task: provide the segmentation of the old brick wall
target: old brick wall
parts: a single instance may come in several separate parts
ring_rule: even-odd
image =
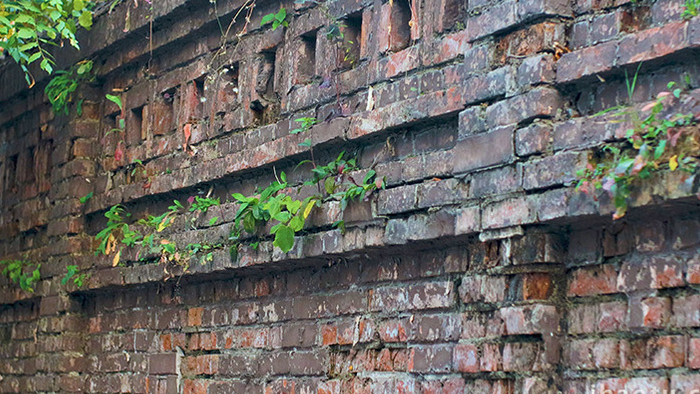
[[[83,114],[53,115],[42,91],[46,78],[28,91],[15,64],[0,65],[0,258],[22,258],[41,265],[41,280],[31,294],[0,278],[0,392],[319,392],[596,393],[700,389],[700,214],[697,185],[677,172],[658,175],[634,192],[629,215],[613,222],[611,201],[574,191],[575,172],[602,143],[623,137],[628,125],[595,113],[618,104],[644,105],[672,81],[689,81],[690,93],[674,105],[678,112],[700,114],[700,17],[683,20],[681,0],[603,1],[524,0],[485,1],[427,0],[256,3],[247,22],[244,1],[153,0],[153,7],[128,1],[99,16],[92,31],[82,35],[82,52],[58,51],[57,60],[65,67],[83,58],[94,58],[97,80],[80,88]],[[343,215],[335,202],[318,209],[288,254],[275,250],[267,239],[254,249],[246,238],[233,259],[227,247],[216,249],[213,260],[180,272],[124,254],[124,266],[112,267],[112,257],[94,256],[94,236],[104,224],[104,211],[123,202],[135,216],[160,213],[172,200],[210,193],[225,200],[233,192],[251,193],[285,170],[292,184],[304,182],[308,166],[295,171],[296,164],[309,157],[309,149],[298,144],[310,137],[320,163],[344,151],[356,154],[363,168],[373,167],[388,183],[368,201],[351,204]],[[226,242],[237,206],[229,201],[190,222],[179,222],[167,231],[177,244]],[[261,17],[282,7],[288,11],[288,28],[260,27]],[[69,263],[89,275],[83,288],[60,284]],[[345,41],[339,49],[326,34],[327,26],[342,19]],[[290,133],[304,115],[320,122],[304,134]],[[122,114],[127,121],[124,140],[110,131]],[[630,99],[624,84],[640,65],[636,89]],[[125,106],[123,113],[103,95],[119,94]],[[342,216],[348,228],[344,233],[330,226]],[[143,161],[146,176],[133,172],[136,160]],[[84,205],[78,199],[91,192],[95,195]]]

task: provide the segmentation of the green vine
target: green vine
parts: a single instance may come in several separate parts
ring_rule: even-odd
[[[611,197],[616,209],[613,218],[620,218],[626,214],[632,192],[645,180],[662,171],[683,171],[694,174],[698,163],[698,114],[664,113],[665,106],[671,102],[678,102],[684,92],[673,81],[666,86],[669,90],[659,94],[655,101],[638,111],[632,108],[615,107],[599,114],[612,112],[614,116],[620,117],[631,123],[633,127],[627,130],[625,139],[619,143],[605,145],[602,149],[597,163],[589,163],[586,168],[576,172],[579,178],[577,189],[587,193],[594,193],[601,190],[605,192]],[[634,88],[635,76],[630,91]]]
[[[311,159],[298,164],[312,164],[310,179],[299,186],[317,186],[318,193],[300,200],[288,192],[291,188],[284,171],[267,187],[249,196],[238,193],[232,193],[233,202],[239,204],[229,236],[232,256],[236,256],[239,243],[245,232],[251,236],[251,246],[258,245],[260,238],[266,235],[259,232],[270,223],[269,236],[273,238],[273,245],[285,253],[294,247],[295,235],[302,231],[313,209],[331,201],[339,202],[341,211],[345,210],[351,201],[366,199],[372,192],[384,186],[384,179],[378,179],[374,170],[368,169],[360,183],[352,176],[359,171],[356,158],[347,158],[344,151],[326,165],[316,165],[311,148]],[[160,263],[175,263],[187,268],[192,257],[201,255],[199,261],[203,263],[213,259],[213,250],[224,245],[199,242],[186,245],[182,249],[162,234],[164,230],[174,224],[177,218],[193,213],[202,214],[221,204],[219,198],[194,196],[188,199],[188,208],[176,200],[165,212],[157,216],[150,215],[140,220],[129,223],[130,215],[122,205],[115,205],[106,212],[107,226],[94,237],[99,243],[96,254],[113,255],[113,266],[119,265],[124,248],[140,248],[137,256],[158,255]],[[316,122],[315,118],[298,119],[302,124],[299,132],[307,131]],[[344,222],[340,219],[332,225],[344,231]],[[209,221],[210,226],[215,225],[219,218],[213,216]],[[308,140],[300,145],[309,144]],[[191,217],[191,223],[197,218]]]

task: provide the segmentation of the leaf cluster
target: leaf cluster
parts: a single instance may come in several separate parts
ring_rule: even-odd
[[[2,271],[2,275],[8,278],[14,283],[19,285],[22,290],[32,293],[34,292],[34,284],[38,282],[40,278],[40,273],[41,263],[35,266],[27,261],[21,260],[0,260],[0,267],[3,267]]]
[[[27,66],[40,60],[40,68],[49,74],[53,72],[55,65],[55,61],[46,46],[62,46],[64,41],[75,48],[80,49],[76,36],[79,26],[88,29],[92,26],[92,8],[94,4],[88,0],[6,0],[0,3],[0,52],[5,52],[19,65],[25,73],[26,82],[31,86],[35,83]]]
[[[625,139],[619,144],[607,144],[602,149],[603,158],[594,165],[589,163],[586,168],[576,172],[579,178],[577,189],[587,193],[602,190],[611,197],[616,209],[613,218],[619,218],[625,215],[633,188],[643,180],[651,177],[659,171],[668,170],[672,171],[681,170],[692,173],[697,165],[697,158],[693,156],[693,152],[697,153],[695,139],[698,128],[689,126],[698,123],[692,114],[664,113],[665,103],[680,100],[682,91],[674,81],[666,85],[669,90],[659,94],[656,100],[639,111],[627,108],[617,109],[613,114],[632,123],[633,127],[627,130]]]
[[[66,268],[66,272],[65,276],[61,279],[61,284],[65,286],[72,279],[73,284],[79,288],[83,286],[86,279],[88,275],[84,273],[80,274],[78,273],[79,269],[77,265],[68,265]]]
[[[88,81],[95,78],[91,72],[94,63],[90,60],[85,60],[76,64],[67,70],[57,71],[54,76],[47,85],[44,90],[47,97],[52,106],[54,113],[59,114],[68,114],[68,105],[72,100],[72,96],[81,81]],[[79,117],[82,113],[82,100],[78,102],[77,110]]]
[[[690,19],[700,14],[700,0],[685,0],[684,9],[681,15],[682,19]]]
[[[263,26],[272,23],[271,27],[273,31],[281,26],[286,27],[288,26],[288,21],[286,20],[287,14],[287,10],[283,7],[276,13],[271,13],[266,15],[262,17],[261,22],[261,26]]]

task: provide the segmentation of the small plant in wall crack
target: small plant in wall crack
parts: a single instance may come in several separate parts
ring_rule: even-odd
[[[698,125],[700,114],[667,113],[666,109],[670,104],[679,102],[684,94],[682,89],[672,82],[667,85],[668,90],[659,94],[656,100],[637,111],[631,108],[615,108],[613,115],[622,117],[633,125],[627,130],[625,139],[619,143],[605,144],[600,153],[600,159],[581,170],[577,174],[579,178],[577,189],[587,193],[596,193],[601,189],[611,197],[616,209],[613,218],[617,219],[625,215],[633,189],[660,171],[685,171],[688,175],[686,181],[693,182],[698,162],[697,154],[700,147],[700,129]]]
[[[271,13],[266,15],[262,17],[261,22],[261,26],[263,26],[272,23],[271,27],[273,31],[280,27],[280,26],[287,27],[288,25],[287,17],[287,13],[286,9],[282,6],[277,13]]]
[[[77,265],[68,265],[66,268],[66,273],[62,279],[61,284],[65,286],[71,281],[75,286],[79,288],[83,286],[86,279],[87,279],[88,275],[84,273],[78,273],[79,269]]]
[[[681,15],[682,19],[690,19],[700,14],[700,0],[685,0],[684,9]]]
[[[313,126],[317,124],[317,119],[314,117],[303,117],[294,120],[302,124],[299,127],[294,129],[290,131],[290,134],[295,134],[304,133],[310,130]]]
[[[119,109],[119,114],[115,118],[115,126],[108,131],[105,136],[106,136],[112,133],[117,133],[121,139],[118,142],[114,152],[114,159],[119,163],[124,157],[125,133],[126,124],[125,123],[124,109],[121,97],[109,94],[105,94],[105,98],[110,101],[117,105]]]
[[[6,277],[11,281],[19,286],[23,290],[32,293],[34,292],[34,285],[39,281],[41,264],[36,265],[24,260],[0,260],[0,267],[2,267],[2,275]]]

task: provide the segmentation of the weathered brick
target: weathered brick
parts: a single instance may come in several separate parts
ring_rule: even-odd
[[[529,334],[542,333],[546,334],[559,332],[559,313],[555,306],[537,304],[529,306],[501,308],[500,313],[504,321],[507,335]]]
[[[456,173],[468,172],[476,169],[499,164],[505,164],[509,162],[513,159],[513,127],[502,127],[488,133],[471,136],[458,142],[455,147],[455,158],[453,171]],[[483,148],[488,146],[490,149]]]
[[[563,106],[562,98],[558,91],[548,88],[536,88],[536,89],[518,96],[505,100],[488,107],[485,114],[487,123],[491,127],[495,127],[499,126],[525,122],[534,118],[545,117],[553,117]]]
[[[534,123],[532,125],[516,130],[515,145],[516,154],[519,156],[527,156],[529,155],[543,153],[547,151],[551,145],[552,133],[552,128],[546,124]]]
[[[604,265],[595,267],[578,269],[573,271],[570,275],[567,294],[570,296],[586,296],[600,294],[608,294],[617,292],[617,272],[613,265]]]
[[[587,160],[586,154],[575,152],[563,152],[537,161],[526,163],[523,167],[523,188],[527,190],[542,188],[571,183],[577,179],[576,172],[585,167]]]

